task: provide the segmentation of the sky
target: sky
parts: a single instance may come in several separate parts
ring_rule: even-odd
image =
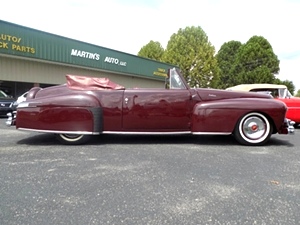
[[[267,39],[271,45],[280,62],[280,72],[277,77],[282,80],[292,80],[297,90],[300,89],[300,74],[299,70],[300,62],[300,34],[299,30],[300,16],[300,0],[53,0],[49,1],[35,0],[19,0],[9,1],[0,0],[0,6],[1,10],[0,19],[9,22],[55,34],[112,49],[136,55],[140,49],[152,40],[160,42],[165,49],[172,34],[177,33],[179,29],[194,26],[201,26],[217,53],[223,43],[234,40],[245,44],[253,35],[261,36]]]

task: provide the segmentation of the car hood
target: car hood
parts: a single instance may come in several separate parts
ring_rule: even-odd
[[[241,98],[259,98],[272,99],[273,97],[267,94],[258,93],[252,92],[235,91],[225,90],[214,89],[210,89],[198,88],[200,89],[196,89],[200,97],[203,101],[209,101],[226,99]]]
[[[300,98],[298,97],[293,97],[289,98],[278,98],[276,99],[283,102],[289,107],[300,107]]]
[[[15,100],[12,98],[0,98],[0,102],[12,102]]]

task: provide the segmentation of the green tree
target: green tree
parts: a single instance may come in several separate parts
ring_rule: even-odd
[[[185,77],[191,87],[216,87],[219,77],[219,70],[217,65],[217,61],[214,55],[215,53],[215,49],[208,40],[207,34],[203,31],[201,27],[187,27],[184,29],[180,29],[177,33],[172,35],[167,45],[167,47],[163,55],[163,61],[167,63],[173,64],[179,66]]]
[[[295,96],[298,97],[300,97],[300,89],[299,89],[296,94]]]
[[[224,89],[235,85],[234,80],[235,80],[233,75],[231,72],[233,68],[234,63],[236,60],[237,54],[239,50],[242,45],[242,43],[238,41],[230,41],[223,44],[217,54],[216,57],[220,71],[220,79],[218,84],[217,87],[221,89]]]
[[[142,47],[138,53],[138,56],[155,60],[160,61],[162,60],[162,56],[164,52],[164,50],[160,43],[159,42],[155,42],[151,40],[148,44]]]
[[[269,42],[264,38],[260,36],[252,36],[246,43],[240,47],[235,61],[231,72],[234,79],[233,83],[237,84],[246,83],[274,83],[275,79],[275,74],[278,74],[279,70],[279,61],[277,57],[274,53],[272,48]]]

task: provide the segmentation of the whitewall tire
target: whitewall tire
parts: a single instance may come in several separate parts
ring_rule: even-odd
[[[56,136],[59,141],[63,144],[74,145],[83,144],[87,142],[90,138],[90,136],[89,135],[77,134],[57,134]]]
[[[273,128],[270,122],[263,114],[255,112],[253,112],[245,115],[241,118],[239,120],[237,124],[233,133],[234,136],[239,143],[246,145],[262,145],[266,143],[270,138],[272,134],[273,130]]]

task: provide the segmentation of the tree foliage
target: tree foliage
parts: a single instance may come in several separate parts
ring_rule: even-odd
[[[282,84],[286,85],[292,94],[295,90],[295,85],[290,81],[286,80],[282,81],[276,77],[280,69],[279,66],[279,61],[277,57],[274,53],[272,47],[268,41],[264,38],[260,36],[252,36],[244,45],[237,41],[230,41],[222,45],[216,56],[220,70],[220,81],[217,87],[224,89],[228,87],[240,84],[263,83],[267,83]]]
[[[253,36],[244,44],[238,41],[230,41],[223,44],[215,57],[215,49],[208,40],[208,37],[201,27],[196,27],[192,26],[184,29],[180,29],[172,35],[165,50],[163,48],[159,42],[150,41],[147,45],[143,46],[138,53],[138,56],[147,58],[172,64],[177,66],[182,70],[183,74],[191,87],[211,87],[224,89],[228,87],[240,84],[253,83],[269,83],[282,84],[286,85],[291,93],[293,94],[295,90],[294,84],[289,80],[282,81],[275,76],[279,73],[279,61],[270,44],[266,39],[260,36]],[[300,96],[300,89],[297,94]]]
[[[295,96],[298,97],[300,97],[300,89],[299,89],[296,94]]]
[[[234,81],[235,85],[243,83],[274,83],[275,79],[275,74],[279,73],[279,61],[277,57],[274,53],[272,48],[268,41],[264,38],[260,36],[253,36],[243,45],[239,48],[236,59],[232,68],[231,72],[234,77]]]
[[[147,45],[143,46],[139,52],[138,51],[138,56],[151,59],[158,61],[160,61],[162,60],[162,56],[164,52],[164,50],[160,43],[159,42],[155,42],[151,40]]]
[[[217,54],[216,57],[220,71],[220,78],[218,84],[218,88],[223,89],[228,88],[226,87],[234,86],[235,77],[234,76],[231,72],[233,68],[233,66],[236,60],[237,54],[239,50],[242,45],[242,43],[238,41],[230,41],[223,44]]]
[[[180,68],[191,87],[214,87],[219,79],[218,76],[219,72],[216,58],[214,57],[215,49],[208,40],[207,34],[203,31],[201,27],[187,27],[184,29],[180,29],[177,33],[172,35],[167,45],[167,47],[163,55],[163,60],[164,62],[176,65]]]

